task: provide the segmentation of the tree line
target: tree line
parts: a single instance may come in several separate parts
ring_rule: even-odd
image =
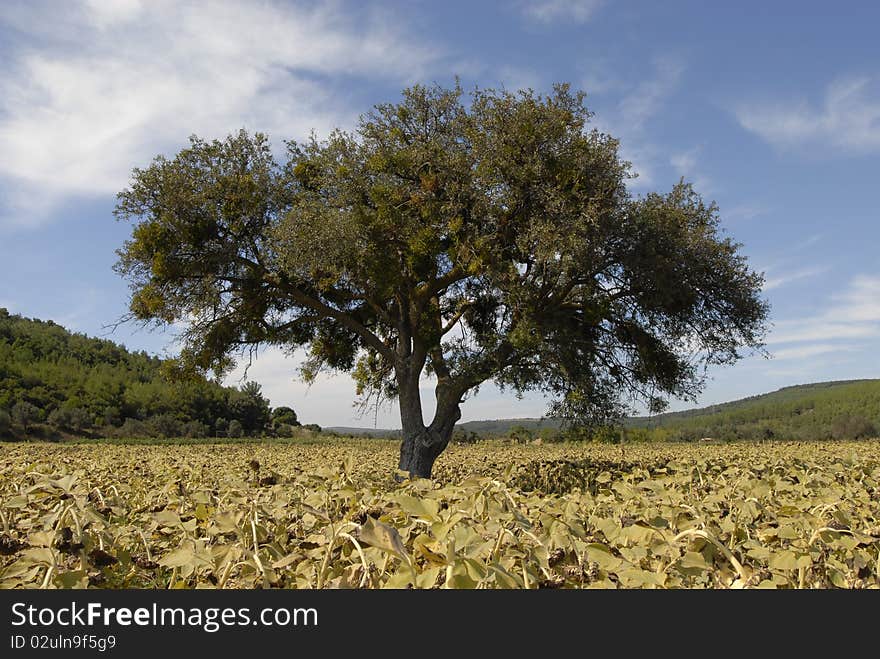
[[[617,425],[586,429],[568,426],[560,419],[512,419],[466,423],[457,428],[453,440],[457,443],[468,443],[487,438],[505,438],[517,442],[598,441],[602,442],[651,441],[693,442],[705,439],[724,441],[747,440],[851,440],[877,437],[880,432],[880,379],[815,383],[787,387],[774,392],[708,407],[647,417],[631,417]]]
[[[271,408],[258,383],[250,381],[237,388],[225,386],[203,377],[191,377],[177,381],[167,376],[175,366],[174,360],[164,360],[141,351],[133,352],[111,341],[69,332],[54,322],[22,317],[0,307],[0,436],[66,435],[100,437],[237,437],[290,434],[293,428],[300,425],[294,410],[286,406]]]

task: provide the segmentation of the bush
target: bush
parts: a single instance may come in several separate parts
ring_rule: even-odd
[[[296,412],[292,408],[285,406],[275,408],[272,412],[272,422],[275,427],[281,424],[285,425],[296,426],[301,425],[299,424]]]
[[[183,425],[183,435],[188,438],[202,438],[207,437],[210,433],[210,427],[198,420],[194,420]]]
[[[168,438],[173,437],[180,437],[182,434],[182,425],[172,414],[164,413],[153,417],[149,420],[149,424],[159,436]]]
[[[282,438],[290,438],[295,436],[294,426],[287,424],[282,423],[274,424],[274,428],[273,430],[274,436]]]
[[[42,416],[41,410],[32,404],[26,401],[20,401],[13,406],[11,415],[14,422],[22,427],[25,433],[27,432],[31,424],[35,423],[41,420]]]
[[[226,436],[229,426],[229,421],[225,418],[220,417],[214,421],[214,431],[216,436],[221,437]]]
[[[123,438],[133,437],[136,438],[146,438],[155,436],[155,433],[151,426],[137,419],[130,418],[126,418],[120,427],[114,433],[115,436]]]
[[[66,429],[70,430],[81,431],[92,427],[92,419],[86,411],[77,407],[71,408],[59,408],[50,413],[47,420],[50,425],[58,429]]]
[[[103,423],[108,426],[119,426],[122,421],[122,416],[119,408],[112,406],[108,406],[104,408],[103,417]]]
[[[47,423],[51,426],[57,429],[65,429],[70,427],[70,418],[69,411],[63,408],[59,408],[52,411],[47,418]]]
[[[479,436],[476,432],[470,431],[455,431],[451,439],[452,443],[456,444],[469,445],[474,444],[479,440]]]
[[[303,426],[302,427],[306,430],[308,430],[317,433],[321,433],[322,429],[321,428],[318,424],[307,424]]]
[[[532,440],[532,434],[530,430],[521,425],[518,425],[511,428],[509,432],[509,438],[513,441],[519,443],[527,443]]]
[[[0,436],[5,435],[9,432],[11,428],[12,422],[11,416],[6,410],[0,409]]]
[[[241,423],[237,420],[233,420],[229,423],[228,430],[228,437],[233,438],[239,438],[244,436],[244,429]]]
[[[877,436],[877,430],[871,421],[862,416],[854,415],[845,415],[837,418],[832,425],[832,436],[836,439],[844,440],[851,439],[863,439]]]

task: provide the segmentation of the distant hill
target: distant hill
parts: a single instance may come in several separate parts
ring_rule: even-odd
[[[262,432],[270,420],[270,409],[257,384],[249,382],[240,390],[223,386],[203,377],[172,384],[165,376],[166,362],[142,351],[132,352],[114,342],[71,332],[56,323],[14,315],[0,307],[0,436],[20,438],[38,436],[48,437],[85,436],[195,437],[228,435],[236,437]]]
[[[559,419],[525,418],[472,421],[455,425],[456,432],[475,433],[482,437],[499,437],[508,436],[513,430],[521,428],[533,433],[546,429],[558,430],[562,423]],[[401,437],[401,430],[352,427],[328,427],[323,430],[346,436]]]
[[[628,428],[649,430],[652,435],[673,439],[688,440],[710,437],[725,439],[745,438],[754,439],[774,438],[795,439],[857,438],[877,435],[880,428],[880,379],[870,379],[814,383],[786,387],[770,393],[702,408],[647,417],[629,418],[625,424]]]
[[[343,436],[363,437],[396,438],[401,437],[401,430],[389,429],[364,428],[358,427],[333,426],[335,427],[326,427],[322,429],[326,432],[331,432]]]
[[[256,382],[238,390],[204,378],[174,383],[164,377],[169,363],[143,352],[132,352],[114,342],[71,332],[53,322],[27,318],[0,309],[0,437],[52,436],[190,437],[259,435],[269,429],[271,411]],[[880,425],[880,379],[813,383],[783,388],[775,392],[693,410],[623,420],[622,432],[628,439],[692,441],[708,437],[723,439],[821,439],[877,436]],[[561,419],[517,418],[465,422],[456,426],[459,435],[560,439]],[[342,427],[324,428],[344,436],[401,437],[400,430]],[[621,436],[621,430],[603,434],[611,439]]]
[[[774,392],[701,408],[649,417],[626,418],[622,423],[627,437],[653,440],[692,441],[708,437],[720,439],[804,439],[854,438],[877,436],[880,425],[880,379],[814,383],[787,387]],[[535,418],[515,418],[465,422],[456,426],[456,430],[485,437],[504,437],[513,433],[552,437],[562,425],[561,419]],[[383,436],[400,436],[400,430],[345,428],[330,428],[340,434]]]
[[[516,418],[512,419],[503,419],[465,422],[456,426],[456,428],[466,432],[474,432],[480,435],[490,435],[494,436],[508,434],[515,428],[522,428],[532,432],[537,432],[545,429],[558,430],[562,424],[562,420],[553,418]]]

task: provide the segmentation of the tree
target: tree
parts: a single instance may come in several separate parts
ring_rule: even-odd
[[[32,404],[26,401],[20,401],[13,406],[11,411],[12,419],[16,424],[20,425],[25,433],[27,433],[31,424],[37,422],[41,419],[41,413],[39,408]]]
[[[268,400],[261,393],[261,387],[257,382],[249,381],[242,386],[239,394],[231,396],[231,406],[234,416],[238,419],[245,431],[249,433],[256,433],[262,431],[270,420],[270,409]]]
[[[117,271],[131,282],[130,318],[161,324],[186,322],[180,359],[181,371],[226,373],[238,355],[266,344],[310,350],[300,375],[311,381],[321,369],[352,372],[361,404],[398,400],[403,431],[399,467],[414,476],[430,476],[434,461],[447,445],[464,399],[489,379],[518,393],[539,389],[552,397],[551,414],[584,423],[618,417],[637,400],[695,396],[703,384],[706,366],[736,361],[743,346],[760,349],[769,307],[760,297],[763,278],[750,270],[736,243],[721,234],[717,206],[707,203],[683,180],[668,193],[633,196],[625,185],[632,175],[613,138],[587,126],[591,116],[582,95],[561,84],[546,98],[532,92],[474,91],[468,105],[461,89],[413,87],[404,91],[401,103],[376,106],[351,132],[333,131],[325,141],[288,142],[285,162],[277,164],[265,135],[240,132],[220,142],[195,138],[172,159],[159,156],[146,168],[133,171],[131,186],[119,193],[116,217],[134,222],[131,239],[118,251]],[[436,378],[434,417],[426,424],[423,418],[418,380],[426,372]]]
[[[12,423],[12,419],[9,413],[5,409],[0,408],[0,437],[1,437],[8,433],[11,427]],[[0,313],[5,310],[0,309]]]
[[[285,424],[293,426],[297,426],[300,425],[295,411],[291,408],[287,406],[283,406],[272,409],[272,418],[273,424]]]

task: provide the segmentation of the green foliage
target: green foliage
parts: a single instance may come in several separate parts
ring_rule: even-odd
[[[126,432],[135,437],[207,436],[215,432],[215,419],[236,419],[249,434],[259,434],[268,427],[270,408],[257,383],[247,382],[239,392],[199,376],[171,382],[166,377],[168,363],[142,352],[133,353],[109,341],[71,333],[53,322],[24,318],[0,308],[0,407],[10,410],[15,426],[25,434],[43,420],[54,430],[70,434],[93,434],[113,436]]]
[[[292,408],[286,406],[283,406],[272,409],[272,419],[273,425],[284,424],[292,426],[296,426],[300,425],[296,413]]]
[[[10,431],[12,424],[12,419],[10,414],[5,410],[0,408],[0,437],[4,436]]]
[[[760,348],[769,308],[760,297],[762,277],[750,270],[736,243],[721,233],[717,206],[706,202],[683,180],[667,192],[634,197],[626,187],[632,174],[614,138],[591,128],[584,96],[558,84],[550,95],[477,89],[466,99],[460,88],[406,88],[399,103],[378,105],[351,132],[333,131],[325,141],[289,142],[284,163],[276,163],[265,135],[242,132],[211,142],[197,138],[172,158],[158,157],[146,168],[134,170],[131,185],[118,194],[117,218],[133,221],[131,237],[119,251],[117,271],[132,284],[131,317],[160,324],[187,323],[178,372],[226,372],[244,348],[270,344],[310,351],[302,373],[308,381],[323,369],[352,372],[363,403],[398,397],[405,431],[404,456],[418,474],[447,446],[463,398],[488,379],[519,392],[539,389],[553,399],[552,413],[580,422],[603,421],[623,413],[632,399],[645,398],[657,410],[664,396],[694,397],[704,383],[700,366],[734,362],[743,346]],[[419,377],[426,370],[438,376],[436,418],[426,427],[420,414]]]
[[[249,434],[260,433],[267,425],[271,417],[271,411],[267,399],[262,396],[260,384],[250,381],[244,384],[237,395],[230,396],[232,414],[241,424],[245,432]]]
[[[862,439],[872,437],[876,437],[878,434],[876,427],[872,422],[863,416],[848,415],[844,415],[836,418],[832,426],[832,436],[836,439]]]
[[[60,430],[67,430],[77,432],[89,429],[92,425],[92,418],[86,411],[78,407],[59,407],[48,414],[47,419],[48,424]]]
[[[22,427],[24,432],[27,432],[30,426],[40,420],[42,415],[39,408],[27,401],[21,401],[14,404],[12,408],[12,421]]]
[[[784,388],[772,393],[701,409],[655,416],[630,419],[626,424],[631,433],[638,429],[646,439],[656,441],[696,441],[706,437],[724,440],[746,439],[755,440],[791,439],[798,440],[853,439],[877,436],[880,425],[880,379],[817,383]]]

